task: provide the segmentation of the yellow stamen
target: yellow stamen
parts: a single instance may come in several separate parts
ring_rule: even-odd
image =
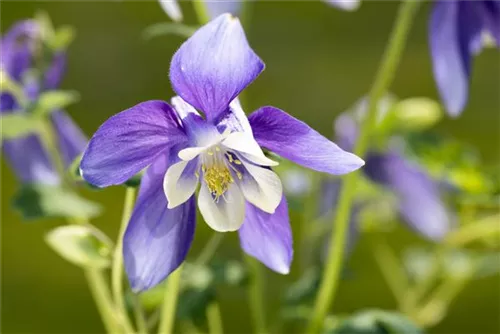
[[[230,172],[226,166],[217,164],[207,168],[203,165],[202,169],[204,172],[204,179],[211,193],[214,197],[214,200],[217,201],[229,188],[230,184],[234,182]]]

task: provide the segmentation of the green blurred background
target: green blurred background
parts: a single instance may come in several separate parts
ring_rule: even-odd
[[[397,2],[367,2],[355,13],[344,12],[315,1],[257,1],[247,31],[251,45],[266,63],[266,70],[248,90],[247,112],[264,105],[274,105],[303,120],[327,136],[332,135],[332,120],[368,90],[375,73],[397,9]],[[139,102],[151,99],[168,99],[173,95],[168,78],[169,61],[183,39],[172,35],[146,41],[141,34],[151,24],[168,20],[156,1],[103,1],[31,2],[1,1],[1,27],[3,32],[16,20],[32,17],[39,8],[48,12],[55,25],[69,24],[76,28],[77,36],[69,51],[68,71],[62,87],[81,91],[82,101],[68,110],[89,136],[110,116]],[[42,235],[63,221],[47,221],[39,223],[26,223],[10,208],[10,201],[18,186],[6,164],[2,160],[1,181],[1,299],[2,333],[99,333],[102,328],[80,269],[62,260],[45,245]],[[500,69],[498,50],[486,50],[475,59],[468,106],[463,115],[455,120],[447,118],[437,127],[440,132],[456,136],[476,146],[486,161],[491,163],[498,162]],[[432,329],[430,333],[499,333],[500,285],[497,276],[474,281],[460,294],[444,321]],[[371,307],[394,309],[396,305],[375,264],[363,237],[349,263],[354,275],[343,281],[333,311],[348,312]],[[438,97],[433,80],[427,41],[427,23],[430,5],[425,3],[418,15],[392,89],[400,97],[421,96]],[[225,330],[229,333],[245,333],[249,327],[249,315],[244,294],[241,290],[220,291]],[[93,223],[115,238],[120,217],[124,187],[115,187],[101,192],[86,191],[85,195],[104,204],[107,212]],[[284,277],[265,270],[268,277],[269,318],[274,316],[284,285],[299,274],[293,267],[291,276]],[[402,227],[390,236],[390,243],[400,251],[403,247],[421,244],[421,240]],[[227,237],[218,252],[218,257],[239,258],[237,235],[233,233]],[[208,226],[200,223],[190,257],[195,256],[209,234]],[[195,23],[190,2],[182,2],[187,23]]]

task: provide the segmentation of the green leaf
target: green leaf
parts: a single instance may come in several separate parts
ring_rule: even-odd
[[[110,242],[103,234],[88,226],[82,225],[71,225],[58,227],[52,230],[47,234],[45,239],[47,243],[55,252],[68,261],[78,266],[94,268],[105,268],[109,266],[111,261],[111,251]]]
[[[23,187],[14,198],[13,203],[14,207],[21,212],[24,218],[28,220],[49,217],[90,218],[97,217],[101,211],[101,206],[82,197],[70,190],[58,186],[38,185],[27,185]]]
[[[391,312],[380,310],[368,310],[355,313],[355,314],[340,321],[333,327],[328,328],[324,333],[337,334],[418,334],[423,333],[423,330],[419,328],[404,315],[396,312]]]
[[[52,91],[48,91],[41,94],[35,105],[33,113],[39,116],[43,116],[48,114],[54,111],[66,108],[66,107],[79,101],[80,97],[79,93],[75,91],[53,90]]]
[[[150,26],[145,29],[143,33],[143,38],[147,40],[156,37],[166,35],[176,35],[180,36],[184,38],[189,38],[198,28],[190,26],[180,23],[159,23]]]
[[[22,137],[40,131],[42,127],[42,123],[41,120],[31,116],[31,115],[21,112],[14,112],[2,114],[1,119],[1,128],[2,140],[7,139],[12,139]]]

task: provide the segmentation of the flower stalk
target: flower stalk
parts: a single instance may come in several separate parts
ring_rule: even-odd
[[[263,334],[267,333],[264,302],[263,298],[264,294],[263,287],[263,278],[262,267],[258,261],[248,255],[244,255],[245,260],[250,273],[250,280],[248,284],[248,289],[249,305],[252,318],[252,322],[254,327],[254,332],[257,334]]]
[[[117,239],[113,257],[111,276],[113,298],[117,309],[119,311],[121,320],[123,327],[126,332],[133,332],[133,327],[128,317],[123,296],[123,238],[129,221],[131,216],[135,201],[136,188],[131,187],[127,187],[125,197],[123,210],[119,234]]]
[[[103,270],[93,269],[84,269],[84,272],[90,291],[95,302],[102,321],[107,332],[111,334],[120,332],[120,328],[119,321],[116,316],[115,309],[112,300],[110,290],[107,284]],[[59,152],[56,146],[55,130],[49,119],[44,120],[42,131],[40,131],[40,137],[47,150],[54,165],[55,165],[59,175],[64,181],[65,170],[63,162]],[[69,224],[86,224],[85,220],[80,219],[76,221],[68,220]]]
[[[162,310],[162,312],[158,329],[158,334],[172,334],[174,331],[174,327],[176,315],[176,310],[177,302],[180,290],[180,286],[182,270],[182,266],[181,266],[176,270],[169,276],[165,290],[164,300]]]
[[[348,224],[358,179],[360,172],[353,172],[345,177],[344,185],[341,190],[339,198],[339,203],[333,223],[335,233],[332,233],[326,266],[315,302],[313,315],[306,333],[320,333],[325,318],[337,292],[344,255]],[[373,85],[370,91],[368,111],[362,122],[359,136],[354,153],[358,156],[363,157],[368,147],[370,134],[376,123],[378,102],[388,89],[393,79],[405,45],[412,21],[420,3],[416,1],[408,0],[401,4],[387,47]]]

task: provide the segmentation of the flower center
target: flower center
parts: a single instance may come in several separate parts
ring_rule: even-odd
[[[223,198],[225,193],[229,187],[234,181],[230,171],[225,161],[224,154],[218,146],[215,146],[207,151],[203,158],[202,171],[204,180],[216,203],[222,195]],[[230,155],[226,151],[225,155]]]
[[[215,164],[207,169],[204,164],[202,167],[204,179],[215,201],[218,201],[221,196],[227,191],[231,183],[235,182],[234,181],[228,168],[223,164]]]

